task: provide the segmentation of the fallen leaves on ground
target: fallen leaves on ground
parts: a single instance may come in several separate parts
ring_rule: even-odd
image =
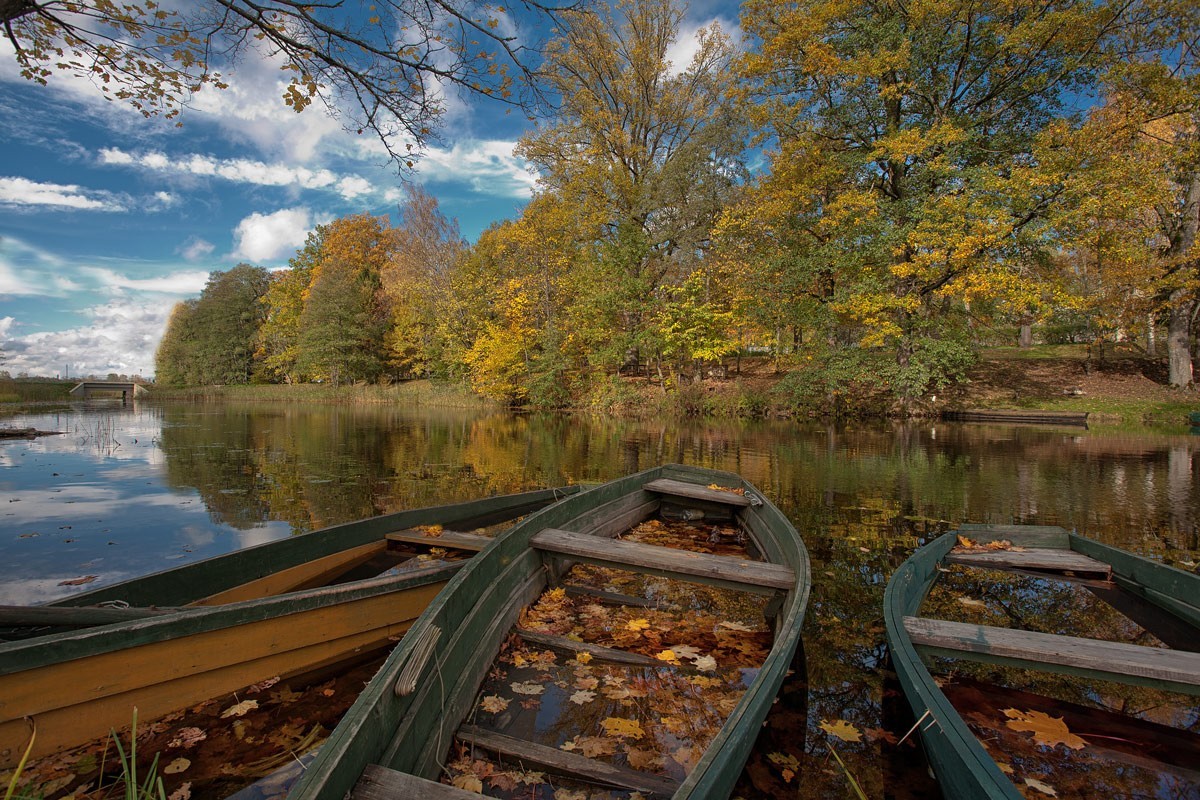
[[[244,700],[224,710],[221,714],[222,719],[238,716],[243,716],[250,711],[258,708],[258,704],[257,700]]]
[[[1053,797],[1057,797],[1057,791],[1049,785],[1037,779],[1027,777],[1024,780],[1025,785],[1039,792]]]

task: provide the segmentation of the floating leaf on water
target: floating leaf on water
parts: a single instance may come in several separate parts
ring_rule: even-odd
[[[1002,710],[1010,719],[1006,722],[1006,726],[1017,731],[1026,731],[1032,733],[1035,742],[1041,745],[1052,747],[1060,743],[1072,749],[1080,749],[1087,745],[1085,740],[1071,733],[1061,717],[1056,718],[1037,711],[1024,712],[1011,708]]]
[[[507,709],[510,701],[497,695],[491,695],[484,697],[480,704],[480,708],[486,712],[491,713],[500,713]]]
[[[570,698],[571,702],[577,704],[582,705],[590,702],[594,700],[596,696],[595,692],[586,690],[579,690],[572,694]]]
[[[1037,791],[1052,797],[1057,797],[1057,792],[1054,788],[1043,782],[1033,778],[1025,778],[1024,781],[1025,785]]]
[[[87,575],[80,577],[61,581],[57,584],[60,586],[76,586],[90,583],[96,580],[99,577],[95,575]]]
[[[715,671],[717,667],[717,663],[715,658],[711,656],[702,656],[694,660],[693,664],[695,668],[701,671]]]
[[[955,599],[962,605],[972,608],[985,609],[987,608],[987,604],[983,601],[976,599],[963,596],[959,596]]]
[[[614,736],[628,738],[641,738],[646,734],[637,720],[610,717],[602,721],[602,725],[609,736]]]
[[[509,685],[513,692],[517,694],[528,695],[539,695],[543,693],[545,688],[542,684],[531,682],[515,682]]]
[[[191,796],[191,781],[182,784],[173,792],[168,796],[168,800],[190,800]]]
[[[242,716],[254,709],[258,708],[258,702],[255,700],[244,700],[224,710],[220,716],[223,719],[238,716]]]
[[[845,720],[837,720],[833,723],[826,720],[821,720],[819,727],[828,734],[846,742],[861,742],[861,732],[853,725]]]

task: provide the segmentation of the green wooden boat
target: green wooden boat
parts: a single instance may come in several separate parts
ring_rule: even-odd
[[[478,797],[459,788],[435,782],[451,742],[456,740],[538,769],[654,796],[715,799],[730,794],[796,651],[810,587],[809,561],[804,545],[788,518],[737,475],[672,464],[622,478],[568,499],[527,518],[470,561],[422,615],[354,705],[289,794],[289,798],[398,797]],[[496,656],[524,608],[564,575],[564,562],[600,565],[764,595],[774,637],[770,652],[714,738],[682,780],[603,761],[464,724]],[[707,555],[615,538],[633,525],[656,516],[719,519],[741,531],[751,552],[763,560]],[[626,651],[573,643],[566,639],[542,644],[618,662]],[[730,486],[745,495],[723,490]]]
[[[885,591],[885,627],[892,660],[904,693],[920,725],[925,751],[947,798],[1023,798],[1022,794],[987,752],[934,680],[925,660],[931,656],[944,656],[1152,687],[1194,695],[1200,694],[1200,583],[1200,575],[1175,569],[1051,526],[964,525],[918,549],[892,576]],[[924,600],[948,562],[1043,577],[1058,577],[1084,583],[1093,593],[1170,644],[1170,649],[945,621],[918,616]],[[979,545],[1006,540],[1018,549],[987,552],[954,552],[959,534]],[[1186,746],[1194,756],[1197,746],[1195,734],[1183,734],[1193,738]]]
[[[300,674],[387,646],[413,623],[465,561],[421,561],[405,546],[414,542],[477,552],[491,541],[486,536],[457,533],[513,520],[579,491],[577,486],[494,497],[451,505],[402,511],[259,545],[70,597],[48,606],[0,608],[0,624],[22,637],[0,642],[0,769],[16,764],[29,737],[28,717],[37,722],[35,757],[85,742],[128,724],[135,705],[143,721],[275,676]],[[435,537],[417,527],[437,525],[445,529]]]

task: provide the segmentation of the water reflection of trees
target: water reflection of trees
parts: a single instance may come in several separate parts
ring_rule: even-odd
[[[918,544],[959,522],[1057,524],[1138,553],[1185,565],[1200,560],[1199,438],[1100,434],[1086,431],[929,423],[864,424],[839,428],[783,422],[733,423],[598,420],[584,417],[494,414],[451,410],[293,406],[205,407],[166,407],[163,441],[172,483],[199,487],[213,514],[232,524],[285,518],[299,531],[375,513],[573,481],[603,481],[659,463],[678,461],[738,472],[765,492],[796,524],[812,555],[813,593],[804,635],[808,684],[786,684],[783,696],[804,694],[805,703],[781,703],[767,726],[767,751],[796,758],[798,778],[784,784],[779,767],[759,752],[749,767],[759,780],[743,784],[747,797],[769,785],[774,793],[805,797],[845,796],[845,776],[831,759],[826,745],[833,744],[869,796],[924,796],[933,790],[911,766],[917,751],[908,743],[898,748],[888,739],[907,730],[894,687],[886,681],[886,654],[881,619],[884,584],[898,565]],[[821,720],[845,719],[864,732],[861,742],[834,741],[818,727]],[[807,725],[802,736],[787,726]],[[788,710],[803,705],[808,715]]]

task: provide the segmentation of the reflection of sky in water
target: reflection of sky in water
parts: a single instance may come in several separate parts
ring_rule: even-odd
[[[62,431],[63,435],[0,442],[0,563],[6,565],[0,583],[0,604],[36,603],[288,535],[291,529],[286,523],[270,522],[242,531],[214,522],[197,491],[166,486],[165,457],[160,447],[161,413],[157,408],[109,409],[22,415],[4,425]],[[60,581],[95,574],[96,581],[81,587],[59,586]]]

